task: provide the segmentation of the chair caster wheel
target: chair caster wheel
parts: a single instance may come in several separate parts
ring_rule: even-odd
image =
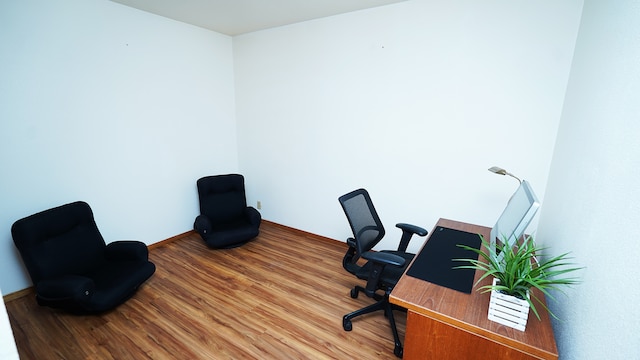
[[[355,299],[358,298],[359,292],[357,289],[353,288],[352,290],[351,288],[350,294],[351,298]]]
[[[394,352],[394,353],[398,358],[402,358],[403,356],[403,348],[401,347],[395,347]]]
[[[352,324],[351,320],[345,319],[343,319],[343,329],[346,331],[351,331],[352,329]]]

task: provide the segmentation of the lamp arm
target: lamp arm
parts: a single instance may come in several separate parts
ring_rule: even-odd
[[[514,178],[520,182],[518,183],[523,183],[521,182],[523,181],[514,175],[508,172],[506,172],[506,175],[510,176]]]

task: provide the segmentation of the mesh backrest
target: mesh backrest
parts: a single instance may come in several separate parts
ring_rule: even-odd
[[[359,189],[339,197],[339,201],[350,224],[356,242],[357,258],[363,253],[372,249],[385,235],[385,231],[383,226],[373,205],[368,193],[365,189]]]

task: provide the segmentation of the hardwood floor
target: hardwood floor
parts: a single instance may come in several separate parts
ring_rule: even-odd
[[[150,258],[157,266],[156,272],[128,302],[105,314],[90,316],[71,315],[38,306],[31,295],[9,300],[6,304],[21,359],[323,359],[397,359],[393,354],[393,340],[387,320],[381,312],[354,319],[352,332],[342,330],[342,315],[372,302],[362,293],[358,299],[350,299],[349,289],[360,281],[342,269],[341,261],[347,245],[264,221],[258,238],[239,248],[224,250],[210,250],[195,233],[150,249]],[[395,312],[399,333],[404,338],[406,313]]]

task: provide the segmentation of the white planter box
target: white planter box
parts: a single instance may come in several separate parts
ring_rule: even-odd
[[[488,319],[499,323],[503,325],[511,327],[521,331],[525,330],[529,312],[529,305],[528,301],[520,299],[516,297],[504,294],[497,291],[491,291],[491,294],[488,313]],[[498,279],[494,278],[493,285],[496,285]]]

